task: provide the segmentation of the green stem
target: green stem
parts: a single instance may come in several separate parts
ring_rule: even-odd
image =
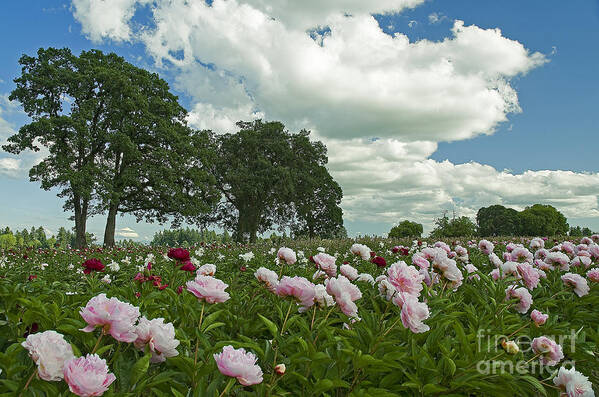
[[[194,366],[197,365],[198,352],[199,344],[199,337],[197,337],[196,340],[196,345],[194,357]],[[205,305],[205,301],[203,301],[202,306],[200,318],[198,326],[198,328],[200,331],[201,333],[201,326],[203,321],[203,317]]]
[[[282,326],[281,329],[280,335],[282,335],[284,331],[286,323],[288,319],[291,309],[291,308],[293,305],[293,300],[290,304],[286,315]]]
[[[35,368],[33,372],[27,381],[23,389],[19,395],[19,397],[23,396],[23,393],[28,389],[29,385],[33,379],[37,372],[37,368]]]
[[[94,354],[98,348],[101,340],[104,334],[104,329],[102,329],[99,337],[91,353],[89,354]]]
[[[230,378],[230,379],[225,388],[219,395],[219,397],[223,397],[229,390],[234,383],[235,382],[235,378]]]

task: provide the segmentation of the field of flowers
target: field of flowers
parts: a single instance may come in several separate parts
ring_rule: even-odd
[[[31,250],[3,252],[0,260],[0,395],[95,396],[421,396],[594,396],[593,385],[599,385],[599,236],[572,241],[536,238],[459,241],[404,241],[380,239],[304,241],[287,242],[287,248],[261,243],[249,246],[208,244],[185,249],[145,247],[78,250]]]

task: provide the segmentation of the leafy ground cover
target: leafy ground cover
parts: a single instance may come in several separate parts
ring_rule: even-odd
[[[591,386],[599,384],[599,245],[590,238],[574,241],[502,238],[491,241],[403,241],[386,239],[295,241],[287,242],[288,249],[263,242],[248,246],[209,244],[177,250],[144,246],[110,249],[5,251],[0,260],[0,395],[40,395],[171,396],[362,396],[431,395],[524,396],[595,395]]]

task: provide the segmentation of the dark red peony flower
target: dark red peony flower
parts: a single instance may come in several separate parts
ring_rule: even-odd
[[[247,270],[246,266],[241,265],[243,266],[240,267],[240,270],[241,272],[245,272]]]
[[[181,284],[177,289],[177,294],[181,294],[183,290],[183,286]]]
[[[392,252],[394,253],[398,253],[400,250],[401,249],[397,246],[395,246],[392,248]]]
[[[195,271],[196,269],[196,267],[189,261],[186,262],[182,265],[184,266],[181,266],[180,270],[191,272]]]
[[[370,254],[371,258],[374,258],[376,255],[377,254],[373,251],[371,251]]]
[[[138,299],[141,295],[141,293],[140,292],[136,292],[135,295]]]
[[[387,265],[386,260],[382,257],[378,256],[374,256],[371,261],[379,267],[384,267]]]
[[[33,334],[38,332],[39,328],[38,324],[34,322],[29,326],[27,326],[27,327],[23,336],[23,337],[27,338],[28,335]]]
[[[93,258],[85,261],[82,266],[85,268],[84,273],[85,274],[89,274],[93,271],[104,271],[105,267],[99,259]]]
[[[31,281],[37,278],[37,275],[29,275],[28,280]]]
[[[190,256],[189,251],[186,250],[182,248],[175,248],[169,250],[167,256],[172,259],[174,259],[177,261],[184,262],[189,260]]]
[[[406,256],[409,254],[409,249],[406,247],[402,247],[401,249],[400,247],[400,251],[401,255]]]

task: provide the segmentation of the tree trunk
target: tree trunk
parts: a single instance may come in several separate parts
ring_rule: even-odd
[[[75,234],[76,232],[75,248],[80,249],[87,247],[86,234],[86,228],[87,208],[88,204],[85,199],[82,206],[82,199],[78,194],[74,194],[73,197],[74,210],[75,214]]]
[[[104,237],[104,241],[103,243],[104,247],[115,247],[115,235],[116,221],[116,217],[118,210],[118,204],[111,202],[108,213],[107,221],[106,223]]]

